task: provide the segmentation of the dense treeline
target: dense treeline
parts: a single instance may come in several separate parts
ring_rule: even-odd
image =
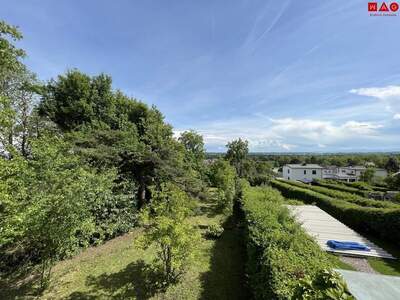
[[[280,167],[286,164],[300,164],[304,163],[311,164],[318,164],[326,166],[331,165],[339,166],[358,165],[362,165],[373,162],[375,166],[379,168],[384,168],[391,173],[399,171],[400,154],[396,153],[393,154],[389,153],[370,153],[366,154],[362,153],[350,154],[345,153],[341,154],[277,154],[249,153],[248,158],[255,161],[263,161],[271,163],[275,167]],[[222,154],[214,153],[208,153],[207,158],[214,158],[219,156]]]
[[[340,277],[332,271],[332,266],[328,257],[313,239],[307,235],[290,214],[288,209],[283,205],[284,200],[279,192],[269,187],[250,187],[244,183],[243,188],[242,203],[247,225],[247,242],[248,254],[247,271],[251,288],[255,299],[353,299]]]
[[[164,121],[164,117],[156,107],[151,107],[112,88],[112,78],[107,75],[89,76],[77,70],[71,70],[46,83],[39,82],[23,63],[24,51],[15,47],[15,41],[23,37],[17,28],[0,22],[0,199],[0,269],[12,270],[21,265],[42,263],[42,282],[48,278],[52,266],[56,260],[73,254],[80,248],[92,244],[96,244],[127,231],[137,223],[137,211],[149,203],[153,193],[157,193],[166,183],[190,197],[201,197],[204,193],[207,173],[204,167],[204,145],[201,136],[193,132],[185,132],[178,140],[173,137],[172,127]]]

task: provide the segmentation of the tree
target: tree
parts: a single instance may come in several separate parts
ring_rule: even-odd
[[[375,172],[374,168],[366,168],[366,170],[362,172],[360,176],[360,180],[368,183],[372,183],[375,173]]]
[[[385,178],[385,180],[389,188],[391,189],[400,191],[400,173],[394,173],[396,174],[389,175],[389,176]]]
[[[218,188],[219,197],[217,197],[218,203],[220,208],[224,209],[226,213],[231,213],[233,206],[233,202],[236,192],[236,172],[235,168],[230,165],[225,159],[219,159],[211,165],[209,177],[210,177],[210,181],[213,186]]]
[[[399,171],[399,163],[396,157],[392,156],[390,157],[389,157],[385,165],[385,169],[390,173],[394,173]]]
[[[266,184],[269,182],[272,177],[272,167],[270,163],[264,161],[260,161],[252,159],[246,159],[243,164],[244,174],[244,178],[246,178],[252,186]]]
[[[195,171],[191,177],[194,179],[198,179],[198,181],[204,181],[206,178],[206,173],[204,159],[205,161],[205,152],[203,138],[200,134],[192,130],[188,131],[184,131],[178,139],[178,141],[182,144],[184,148],[184,156],[185,164],[191,169]],[[199,182],[197,185],[201,184]]]
[[[247,157],[249,151],[248,146],[248,141],[245,141],[240,138],[238,140],[234,140],[226,145],[228,149],[225,158],[234,166],[239,177],[243,177],[243,163],[244,161]]]
[[[146,248],[153,244],[157,245],[157,257],[155,263],[157,264],[161,263],[161,267],[167,284],[176,281],[182,275],[193,259],[195,254],[195,250],[199,239],[199,234],[195,227],[189,223],[187,218],[192,214],[193,207],[192,201],[185,192],[180,189],[175,185],[168,183],[162,185],[160,190],[153,191],[153,197],[152,202],[148,208],[142,215],[147,221],[150,220],[150,225],[142,239],[138,240],[138,244]]]
[[[100,218],[96,213],[98,207],[106,218],[111,215],[106,210],[115,196],[113,188],[116,177],[116,173],[113,169],[106,172],[97,172],[83,164],[80,157],[73,153],[69,144],[60,137],[54,136],[33,140],[30,160],[25,159],[16,152],[10,160],[0,159],[0,195],[2,200],[0,204],[2,213],[0,236],[0,250],[3,258],[16,247],[21,247],[26,255],[29,254],[31,259],[41,262],[42,268],[42,285],[45,286],[48,281],[53,264],[56,260],[72,254],[80,247],[87,246],[94,232],[99,231],[104,223],[99,223]],[[124,219],[124,211],[118,210],[118,217]]]
[[[80,153],[85,153],[91,164],[99,166],[107,159],[107,164],[119,168],[120,178],[135,183],[137,198],[137,208],[140,208],[150,200],[149,186],[171,180],[179,181],[187,173],[183,168],[183,158],[180,154],[185,150],[179,147],[173,137],[172,127],[164,122],[164,118],[160,111],[154,106],[150,108],[146,104],[126,96],[119,91],[113,91],[111,87],[111,78],[103,74],[91,77],[76,70],[72,70],[48,83],[43,94],[43,98],[39,106],[40,114],[55,122],[64,133],[70,134],[71,139],[78,137],[77,141],[70,141],[78,146]],[[115,144],[108,142],[113,140],[112,135],[125,138]],[[79,131],[85,131],[84,135],[75,133]],[[101,137],[107,137],[105,141]]]
[[[10,79],[14,73],[18,72],[22,66],[21,59],[25,56],[25,52],[21,49],[18,48],[12,43],[22,39],[22,35],[18,28],[14,26],[9,25],[3,21],[0,21],[0,94],[4,96],[5,92],[10,89],[13,82]]]
[[[187,152],[192,156],[192,160],[197,164],[198,164],[202,163],[205,157],[205,154],[203,138],[201,135],[196,132],[192,130],[188,131],[183,132],[179,138],[179,140],[184,146]]]

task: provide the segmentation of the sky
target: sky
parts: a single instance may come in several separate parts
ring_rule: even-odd
[[[400,151],[400,9],[395,16],[371,16],[367,10],[368,0],[309,0],[305,1],[287,0],[255,0],[151,1],[50,0],[12,1],[1,0],[0,19],[19,27],[25,38],[17,44],[28,53],[25,63],[43,80],[55,78],[73,67],[92,75],[104,73],[113,77],[113,87],[146,103],[156,105],[163,113],[167,122],[172,125],[177,136],[185,130],[193,129],[202,134],[208,151],[223,152],[227,142],[240,137],[248,140],[251,152],[321,152]]]

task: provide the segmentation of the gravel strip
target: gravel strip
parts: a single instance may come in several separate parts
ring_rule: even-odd
[[[340,256],[339,259],[343,262],[350,265],[356,269],[358,271],[367,273],[378,274],[369,264],[367,259],[366,258],[362,258],[346,256]]]

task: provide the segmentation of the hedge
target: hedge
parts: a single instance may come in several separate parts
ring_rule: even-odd
[[[316,185],[329,188],[343,192],[351,193],[356,194],[363,197],[368,193],[368,190],[363,189],[359,189],[355,187],[344,185],[342,183],[332,182],[325,180],[318,180],[314,179],[312,183],[312,184],[316,184]]]
[[[334,290],[340,297],[327,299],[353,299],[347,292],[344,282],[331,270],[332,266],[328,256],[321,249],[317,243],[303,231],[299,224],[295,222],[288,209],[283,205],[284,199],[278,191],[268,187],[253,187],[245,186],[242,191],[242,207],[246,219],[248,260],[247,261],[247,273],[249,277],[249,284],[255,299],[302,299],[305,294],[316,296],[312,299],[325,299],[324,294],[327,289]],[[321,276],[326,279],[324,286],[318,286],[315,282],[321,282]],[[333,287],[332,282],[341,282]],[[338,281],[332,280],[334,276]],[[306,288],[304,282],[308,283]]]
[[[310,204],[314,203],[322,209],[352,228],[361,231],[375,235],[377,237],[393,243],[398,246],[400,246],[400,208],[381,208],[365,207],[339,199],[336,199],[316,192],[308,189],[288,184],[285,182],[273,180],[275,181],[271,181],[271,185],[279,190],[283,196],[290,198],[294,198],[302,200],[306,203]]]
[[[297,181],[284,181],[285,183],[303,188],[307,188],[308,189],[319,193],[324,194],[333,198],[340,199],[349,202],[354,203],[358,205],[367,207],[386,208],[400,208],[400,205],[389,201],[384,201],[371,199],[358,196],[351,193],[343,192],[320,186],[307,185]]]
[[[375,186],[371,186],[367,183],[363,182],[351,182],[353,183],[342,182],[323,180],[314,180],[313,183],[314,184],[321,186],[330,188],[345,192],[352,193],[359,195],[363,197],[367,197],[370,192],[380,193],[384,193],[388,191],[388,189],[384,187]]]

